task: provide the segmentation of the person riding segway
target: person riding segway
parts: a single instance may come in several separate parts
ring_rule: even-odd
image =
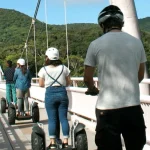
[[[7,66],[7,68],[4,72],[4,77],[6,81],[6,100],[3,96],[1,99],[1,113],[5,113],[7,108],[8,108],[9,105],[12,101],[14,104],[16,108],[17,106],[17,104],[16,91],[13,79],[14,74],[15,70],[15,69],[12,64],[12,61],[11,60],[7,60],[6,64]]]
[[[142,108],[141,109],[140,102],[139,83],[143,80],[144,76],[144,71],[146,59],[145,51],[141,40],[134,37],[127,33],[121,31],[124,24],[124,14],[118,6],[113,5],[109,5],[100,12],[98,16],[98,23],[101,28],[103,32],[103,35],[93,40],[89,45],[84,63],[85,67],[84,72],[84,82],[88,89],[87,93],[94,92],[94,97],[98,92],[97,100],[95,108],[96,116],[96,127],[95,142],[98,150],[122,150],[121,134],[123,137],[126,149],[135,150],[142,150],[146,142],[145,125]],[[98,76],[98,87],[100,91],[94,86],[93,78],[95,70],[97,70]]]
[[[77,121],[74,123],[71,129],[71,139],[72,143],[70,147],[68,144],[69,130],[69,126],[67,118],[68,104],[69,100],[68,99],[67,92],[65,86],[68,86],[70,83],[70,79],[69,74],[70,72],[68,68],[62,64],[62,63],[59,59],[59,53],[57,49],[53,47],[51,47],[46,51],[46,55],[45,66],[40,70],[38,74],[40,78],[39,79],[39,85],[46,88],[45,99],[45,103],[46,109],[48,116],[48,121],[50,140],[50,144],[47,148],[47,150],[52,149],[66,149],[70,150],[74,149],[81,150],[86,150],[88,149],[87,138],[85,130],[85,126]],[[44,150],[46,149],[45,142],[45,133],[42,129],[40,125],[41,124],[35,124],[32,129],[31,139],[32,147],[33,150],[38,150],[42,149]],[[63,143],[60,138],[59,143],[56,137],[56,132],[61,130],[56,128],[60,120],[64,137]],[[58,117],[59,115],[59,119],[58,121]],[[41,143],[43,144],[38,144]]]
[[[32,102],[30,110],[30,113],[29,110],[29,104],[28,100],[29,94],[29,89],[31,85],[31,76],[30,71],[26,68],[25,64],[25,60],[23,59],[18,59],[20,60],[16,62],[20,65],[18,66],[20,67],[16,68],[14,76],[14,80],[17,93],[18,110],[16,115],[16,110],[13,104],[11,103],[9,107],[8,120],[10,124],[15,124],[15,119],[19,120],[23,120],[32,119],[34,123],[39,121],[39,109],[37,103],[33,102]],[[24,103],[25,105],[26,109],[26,113],[24,110]]]
[[[46,55],[45,62],[45,66],[41,68],[38,74],[39,78],[39,86],[44,87],[44,85],[46,89],[45,98],[45,105],[48,116],[49,130],[50,139],[50,143],[49,148],[51,148],[51,149],[56,147],[56,131],[57,117],[59,114],[59,119],[61,123],[64,137],[63,143],[63,147],[67,147],[68,145],[69,130],[69,126],[67,116],[68,106],[69,102],[67,94],[66,87],[67,86],[70,84],[70,79],[69,75],[70,71],[66,66],[64,66],[59,58],[59,52],[56,48],[52,47],[47,49],[45,55]]]

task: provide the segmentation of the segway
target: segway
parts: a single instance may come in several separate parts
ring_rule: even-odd
[[[57,148],[54,150],[60,150],[60,149],[64,150],[88,150],[88,146],[87,137],[85,129],[85,125],[81,123],[80,123],[76,120],[73,124],[71,128],[71,145],[68,146],[68,148],[64,148],[64,149],[62,147],[62,140],[60,139],[56,139],[56,144]],[[38,123],[34,125],[32,129],[31,140],[32,150],[46,150],[46,142],[45,133],[43,129],[43,126],[40,126],[42,125]]]
[[[76,120],[72,126],[71,131],[71,141],[72,149],[75,150],[88,150],[88,146],[87,137],[85,129],[85,125],[81,123],[80,124],[78,120]]]
[[[39,118],[40,118],[39,114],[39,110],[38,103],[37,103],[33,101],[30,106],[30,115],[25,115],[27,114],[23,111],[22,113],[21,111],[19,116],[16,115],[17,110],[16,112],[16,108],[14,104],[12,103],[9,104],[8,111],[8,121],[10,125],[14,125],[16,120],[28,120],[32,119],[33,123],[39,122]],[[23,108],[24,111],[24,104],[22,104]]]
[[[34,125],[32,129],[31,140],[32,150],[46,150],[46,142],[45,133],[43,129],[43,124],[39,123],[38,123]]]

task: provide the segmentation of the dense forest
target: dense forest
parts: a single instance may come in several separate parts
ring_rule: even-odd
[[[0,64],[4,70],[6,66],[6,60],[12,60],[15,66],[17,59],[21,56],[26,59],[26,54],[28,59],[30,68],[35,77],[35,56],[34,37],[34,33],[32,28],[28,41],[27,54],[24,47],[27,37],[29,29],[31,24],[32,18],[24,14],[14,10],[4,9],[0,9]],[[70,64],[69,62],[71,72],[71,76],[83,76],[83,64],[86,52],[89,45],[91,41],[102,35],[102,32],[97,24],[78,23],[80,24],[68,24],[68,42],[69,58]],[[66,32],[65,25],[48,25],[48,37],[49,35],[48,43],[49,47],[53,46],[60,50],[60,56],[64,64],[68,65],[67,63],[66,36]],[[41,68],[44,62],[44,55],[47,48],[46,30],[45,23],[36,20],[35,24],[36,36],[36,49],[37,71]],[[147,64],[148,72],[150,72],[150,17],[146,17],[148,18],[139,19],[139,24],[141,32],[142,40],[143,41],[147,56]]]

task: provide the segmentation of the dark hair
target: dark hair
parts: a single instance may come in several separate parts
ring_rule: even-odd
[[[108,18],[103,24],[105,29],[109,29],[108,30],[113,28],[114,27],[119,28],[121,30],[123,26],[124,23],[120,20],[117,18]]]
[[[12,61],[10,60],[8,60],[7,63],[9,67],[12,67]]]
[[[48,65],[58,66],[62,64],[62,61],[60,60],[55,60],[45,59],[45,63],[46,67]]]
[[[20,68],[22,72],[22,74],[26,74],[27,70],[27,69],[26,65],[21,66],[20,64]]]

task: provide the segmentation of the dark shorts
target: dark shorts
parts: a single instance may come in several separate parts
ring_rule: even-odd
[[[102,110],[96,109],[97,124],[96,129],[95,142],[98,148],[98,150],[122,150],[121,135],[122,134],[125,144],[126,150],[142,150],[146,142],[145,124],[143,115],[143,111],[141,107],[142,106],[134,106],[130,107],[112,110]]]

